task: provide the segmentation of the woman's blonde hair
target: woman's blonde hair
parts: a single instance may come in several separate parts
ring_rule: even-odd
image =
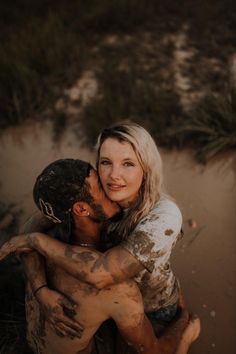
[[[141,219],[147,215],[160,199],[160,198],[163,193],[163,179],[162,160],[157,147],[153,139],[146,129],[135,123],[125,121],[112,126],[109,128],[104,129],[98,138],[97,145],[97,168],[98,166],[101,146],[106,139],[111,138],[130,143],[134,150],[141,166],[143,170],[143,180],[137,200],[129,209],[124,219],[120,222],[117,230],[119,234],[123,238],[129,235],[129,234]]]

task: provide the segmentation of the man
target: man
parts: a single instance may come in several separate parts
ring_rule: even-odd
[[[52,354],[61,354],[90,353],[92,345],[91,339],[101,323],[110,317],[114,319],[121,332],[127,340],[137,346],[137,350],[142,347],[144,353],[156,353],[156,339],[150,324],[144,315],[141,295],[135,283],[131,281],[121,283],[102,290],[98,290],[89,284],[80,282],[52,261],[46,260],[46,274],[49,287],[60,291],[68,296],[73,302],[78,304],[79,311],[75,315],[83,325],[84,329],[81,338],[59,337],[44,319],[40,311],[39,305],[35,300],[29,284],[27,290],[26,310],[28,326],[27,337],[31,347],[35,353]],[[61,223],[72,217],[73,227],[70,239],[71,244],[76,245],[97,247],[99,243],[99,230],[101,226],[101,221],[111,217],[119,210],[116,204],[111,202],[107,199],[98,182],[96,173],[89,164],[81,161],[68,159],[55,162],[47,167],[38,178],[34,187],[34,198],[37,205],[46,216],[57,223]],[[42,291],[44,286],[40,286],[33,294]]]
[[[101,226],[101,221],[112,216],[117,210],[117,206],[110,202],[105,196],[99,185],[96,173],[88,164],[83,165],[84,172],[83,177],[77,173],[76,164],[82,161],[69,159],[55,162],[47,168],[37,180],[34,191],[34,196],[36,203],[44,214],[55,222],[60,223],[64,222],[72,216],[74,225],[71,243],[75,245],[80,243],[80,247],[63,244],[44,235],[36,233],[25,237],[21,244],[20,238],[14,238],[19,241],[17,247],[22,246],[22,250],[28,247],[35,249],[47,258],[47,274],[51,287],[65,294],[73,301],[79,304],[79,312],[76,316],[84,326],[84,332],[81,337],[73,340],[67,337],[59,340],[54,331],[51,330],[47,321],[43,324],[36,301],[32,304],[33,298],[28,298],[27,312],[30,323],[28,335],[32,347],[43,353],[59,353],[62,347],[64,352],[73,353],[73,350],[84,350],[84,354],[90,351],[91,338],[100,324],[108,317],[113,317],[116,321],[120,330],[128,341],[132,341],[136,348],[144,353],[157,353],[164,350],[170,353],[174,351],[180,338],[185,325],[183,320],[177,327],[176,335],[171,335],[172,327],[168,329],[168,343],[163,335],[157,342],[153,336],[152,328],[143,313],[142,305],[140,301],[140,295],[136,286],[132,281],[122,282],[127,271],[133,274],[134,268],[127,266],[130,261],[119,251],[114,258],[109,259],[109,253],[103,258],[100,252],[81,247],[89,244],[98,245],[98,232]],[[15,250],[14,239],[2,249],[2,256]],[[92,279],[94,273],[99,275],[100,271],[105,278],[105,285],[101,275],[95,289]],[[33,294],[43,293],[45,286],[40,285]],[[88,267],[90,276],[81,269]],[[105,303],[110,305],[105,309],[100,305]],[[117,269],[117,262],[121,264],[121,269]],[[91,306],[96,309],[95,318]],[[78,282],[77,278],[81,278],[84,282]],[[39,314],[38,320],[35,319],[35,314]],[[115,271],[110,272],[111,265]],[[40,330],[35,324],[40,324]],[[78,329],[74,326],[75,334]]]

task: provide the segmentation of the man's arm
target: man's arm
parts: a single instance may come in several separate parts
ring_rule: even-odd
[[[155,335],[153,328],[149,320],[145,314],[143,314],[142,320],[135,324],[133,324],[127,327],[127,323],[123,328],[123,323],[118,326],[120,332],[127,342],[132,344],[138,353],[143,354],[164,354],[158,340]],[[170,354],[174,353],[173,349]],[[127,318],[131,318],[129,314]]]
[[[154,331],[150,322],[144,313],[144,309],[142,296],[138,287],[134,281],[130,280],[119,284],[115,287],[111,287],[112,295],[112,301],[106,301],[106,310],[116,323],[117,326],[123,338],[129,343],[133,345],[138,353],[149,354],[164,354],[160,349],[159,342],[155,335]]]
[[[188,337],[184,335],[184,331],[188,324],[189,315],[185,307],[182,294],[180,294],[180,298],[178,304],[178,315],[169,324],[166,328],[161,330],[158,334],[158,339],[156,336],[154,330],[150,321],[144,313],[143,299],[137,284],[133,281],[127,281],[120,284],[114,288],[113,300],[110,304],[107,300],[106,307],[111,316],[115,321],[123,337],[136,348],[137,353],[150,354],[172,354],[176,353],[177,348],[181,348],[180,344]]]
[[[30,233],[32,234],[23,235],[13,238],[2,246],[0,253],[0,260],[13,252],[21,252],[28,248],[35,250],[45,257],[48,258],[56,264],[66,270],[75,277],[81,280],[89,283],[100,289],[113,284],[118,283],[133,277],[138,273],[144,269],[144,266],[133,256],[121,246],[117,246],[103,253],[88,248],[69,245],[65,244],[46,235],[41,233]]]

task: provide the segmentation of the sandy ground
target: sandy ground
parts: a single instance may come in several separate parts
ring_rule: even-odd
[[[190,350],[190,354],[224,353],[231,354],[236,354],[236,339],[235,335],[236,319],[236,283],[234,274],[236,267],[236,243],[235,239],[236,231],[236,155],[229,154],[205,166],[199,165],[194,161],[188,151],[180,152],[171,152],[162,151],[166,185],[169,192],[176,200],[183,212],[185,237],[180,241],[175,250],[172,259],[173,266],[182,284],[189,309],[201,316],[202,326],[202,332],[199,339]],[[50,122],[42,125],[25,126],[8,130],[0,139],[0,166],[1,170],[0,183],[0,193],[1,201],[7,203],[15,203],[17,209],[23,209],[22,221],[35,209],[31,195],[31,190],[36,176],[48,163],[58,158],[71,157],[85,159],[93,162],[94,158],[93,152],[81,147],[76,137],[73,133],[73,128],[66,131],[60,144],[53,143]]]

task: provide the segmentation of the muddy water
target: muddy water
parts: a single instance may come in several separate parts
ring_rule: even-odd
[[[4,135],[0,137],[0,167],[1,171],[0,182],[0,190],[2,202],[12,202],[23,209],[22,219],[31,212],[32,208],[36,210],[33,203],[31,190],[36,177],[47,164],[57,159],[68,157],[75,158],[79,158],[93,162],[93,152],[87,149],[82,148],[78,138],[74,133],[74,127],[65,131],[61,142],[55,143],[53,137],[53,130],[50,121],[42,124],[25,125],[18,128],[9,129]]]
[[[236,228],[236,158],[232,153],[204,167],[195,163],[188,152],[170,152],[162,151],[166,185],[169,193],[175,197],[184,215],[184,226],[185,236],[176,247],[172,259],[174,268],[179,277],[185,293],[187,304],[191,311],[198,313],[202,321],[202,333],[200,338],[190,350],[190,354],[224,353],[231,354],[236,354],[236,339],[235,335],[236,319],[236,283],[234,274],[236,267],[236,248],[235,244]],[[32,199],[31,191],[35,178],[45,165],[56,159],[68,157],[85,159],[94,162],[94,155],[92,151],[82,148],[78,138],[74,133],[73,127],[67,129],[60,143],[55,144],[50,123],[23,126],[6,131],[4,135],[0,137],[0,191],[1,201],[8,203],[15,203],[16,208],[23,209],[22,221],[35,209]]]
[[[191,350],[190,354],[223,353],[236,353],[236,339],[235,335],[236,317],[236,283],[235,279],[236,257],[236,156],[230,155],[204,167],[198,165],[193,161],[188,153],[172,153],[164,155],[166,180],[170,193],[175,196],[183,212],[185,236],[176,248],[173,257],[174,268],[181,281],[187,301],[188,307],[193,311],[200,315],[202,322],[202,336]]]

